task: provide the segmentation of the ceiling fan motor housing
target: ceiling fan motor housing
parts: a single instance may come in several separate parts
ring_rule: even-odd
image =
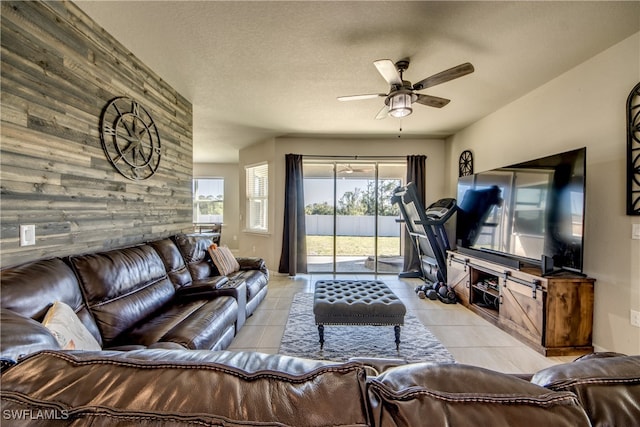
[[[419,97],[411,89],[410,81],[403,81],[403,87],[391,91],[385,99],[385,105],[390,106],[391,99],[397,95],[401,94],[405,94],[410,95],[412,105]]]

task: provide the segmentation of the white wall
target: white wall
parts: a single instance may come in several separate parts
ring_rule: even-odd
[[[224,178],[224,201],[223,224],[221,239],[221,243],[228,246],[231,250],[237,250],[239,246],[240,227],[239,214],[239,170],[237,164],[197,163],[193,164],[193,178]]]
[[[244,166],[265,161],[269,162],[269,234],[243,233],[240,243],[240,254],[248,256],[257,255],[265,259],[270,270],[276,272],[278,268],[282,244],[284,208],[285,155],[291,153],[306,155],[381,156],[401,156],[422,154],[427,156],[426,167],[426,205],[445,196],[445,141],[438,139],[340,139],[328,138],[278,138],[259,143],[240,151],[240,188],[244,188]],[[240,217],[245,218],[245,200],[243,192],[240,199]]]
[[[587,150],[587,180],[584,273],[596,279],[594,327],[593,342],[597,349],[615,351],[631,354],[640,354],[640,329],[630,325],[630,309],[640,310],[640,240],[631,240],[631,223],[640,223],[640,217],[626,216],[626,98],[640,79],[640,32],[632,36],[465,129],[447,140],[447,192],[455,195],[458,156],[465,149],[473,150],[476,172],[586,146]]]
[[[271,139],[240,150],[239,157],[239,207],[238,216],[240,223],[241,236],[239,244],[239,255],[244,256],[258,256],[264,258],[268,267],[272,272],[277,270],[279,257],[274,256],[274,230],[276,221],[274,205],[280,200],[276,191],[275,179],[276,171],[274,167],[275,157],[275,139]],[[246,182],[245,167],[267,161],[269,168],[269,181],[268,185],[269,197],[268,215],[269,233],[260,233],[246,232]]]

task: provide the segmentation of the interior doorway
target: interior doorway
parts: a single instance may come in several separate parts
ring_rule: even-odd
[[[401,272],[403,265],[402,224],[397,221],[400,217],[400,212],[390,201],[394,189],[403,184],[406,173],[406,161],[313,159],[304,161],[305,206],[307,235],[308,273],[350,273],[395,274]]]

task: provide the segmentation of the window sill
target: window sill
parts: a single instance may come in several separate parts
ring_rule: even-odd
[[[246,234],[250,234],[262,236],[271,236],[271,233],[267,230],[263,231],[259,230],[245,229],[241,231]]]

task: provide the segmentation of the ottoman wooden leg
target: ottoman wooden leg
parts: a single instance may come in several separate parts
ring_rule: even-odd
[[[319,340],[320,344],[320,348],[321,350],[323,349],[324,341],[324,326],[321,324],[318,325]]]
[[[394,327],[395,337],[396,349],[399,350],[400,340],[400,333],[401,329],[399,325],[395,325]]]

